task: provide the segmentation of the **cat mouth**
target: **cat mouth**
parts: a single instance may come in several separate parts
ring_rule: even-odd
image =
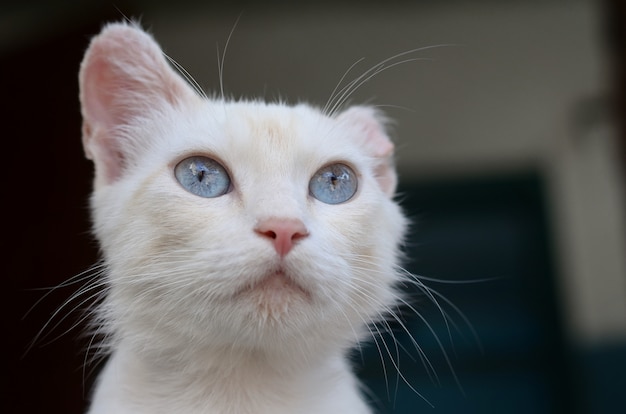
[[[291,277],[284,270],[281,269],[273,271],[239,291],[235,296],[248,295],[257,295],[262,302],[280,302],[297,297],[309,300],[311,299],[311,294]]]

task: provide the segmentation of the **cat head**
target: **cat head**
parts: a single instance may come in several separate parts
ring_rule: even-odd
[[[392,144],[385,131],[384,118],[371,107],[354,107],[330,116],[311,106],[204,98],[197,94],[170,66],[156,42],[136,25],[111,24],[92,40],[81,66],[80,83],[84,150],[96,167],[92,207],[95,234],[101,244],[107,268],[107,296],[100,313],[113,338],[130,341],[142,347],[238,347],[292,352],[295,344],[302,350],[336,346],[348,347],[363,336],[367,324],[381,318],[396,300],[398,248],[406,222],[393,198],[396,184]]]

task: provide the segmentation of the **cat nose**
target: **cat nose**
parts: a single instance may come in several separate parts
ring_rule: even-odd
[[[282,258],[287,255],[297,241],[309,235],[308,231],[303,222],[297,219],[287,219],[271,218],[260,221],[254,229],[256,233],[269,239],[273,244],[276,251]]]

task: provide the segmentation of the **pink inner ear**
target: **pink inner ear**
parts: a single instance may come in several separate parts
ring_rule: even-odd
[[[186,96],[188,87],[168,65],[159,46],[149,35],[138,28],[123,24],[114,24],[106,27],[101,34],[94,38],[82,63],[80,76],[81,98],[84,113],[89,122],[99,124],[107,129],[126,123],[131,118],[163,102],[173,103]]]
[[[366,144],[373,152],[376,157],[385,158],[391,156],[394,150],[394,145],[387,136],[381,124],[375,119],[364,119],[364,128]]]
[[[123,153],[120,147],[121,143],[114,139],[114,127],[123,124],[123,116],[114,103],[116,88],[115,81],[112,77],[113,70],[109,67],[110,63],[106,62],[106,56],[99,55],[94,51],[89,58],[84,61],[81,73],[81,98],[83,118],[83,143],[86,156],[94,161],[96,168],[96,178],[98,182],[107,184],[115,181],[121,174],[125,161]]]
[[[84,120],[90,124],[95,124],[104,129],[109,129],[117,124],[122,124],[121,119],[117,119],[116,112],[118,112],[113,105],[114,87],[110,78],[111,71],[101,57],[93,57],[91,61],[85,62],[87,64],[83,68],[83,75],[81,85],[81,92]]]
[[[381,113],[370,107],[356,106],[349,109],[340,115],[339,119],[348,122],[362,131],[362,135],[363,143],[369,151],[372,156],[383,158],[391,156],[393,153],[394,147],[385,130],[385,118]]]

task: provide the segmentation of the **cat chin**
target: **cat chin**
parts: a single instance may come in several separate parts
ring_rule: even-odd
[[[259,279],[239,290],[233,295],[232,300],[236,303],[252,309],[255,317],[260,319],[261,322],[278,322],[285,321],[289,316],[290,310],[310,306],[312,302],[312,297],[311,293],[295,281],[289,274],[282,270],[276,270],[268,273]]]

